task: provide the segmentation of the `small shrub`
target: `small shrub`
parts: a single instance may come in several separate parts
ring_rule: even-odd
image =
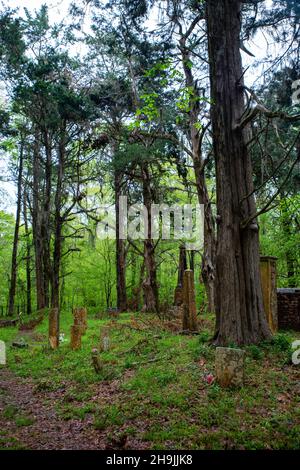
[[[212,336],[210,332],[206,330],[202,330],[204,331],[201,331],[198,337],[199,339],[199,343],[205,343],[209,342]]]
[[[258,346],[254,345],[251,345],[247,347],[247,351],[254,360],[261,360],[264,356],[263,352]]]
[[[194,356],[194,360],[198,360],[200,356],[201,357],[207,360],[209,360],[213,359],[214,355],[214,349],[206,344],[200,343],[199,341],[199,343],[196,347],[193,354]]]
[[[291,347],[290,341],[289,340],[286,335],[285,335],[282,333],[277,333],[272,340],[272,344],[274,348],[278,351],[289,351]]]
[[[113,405],[103,410],[98,413],[97,414],[94,419],[94,425],[95,429],[102,430],[109,426],[114,425],[122,425],[125,421],[125,417],[124,415],[116,405]]]

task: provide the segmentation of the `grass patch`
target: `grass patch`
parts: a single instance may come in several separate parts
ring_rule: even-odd
[[[16,415],[18,411],[16,407],[13,405],[10,405],[6,406],[3,412],[3,416],[8,419],[12,419]]]
[[[34,422],[34,421],[31,417],[23,416],[17,416],[15,419],[15,423],[18,427],[31,426]]]

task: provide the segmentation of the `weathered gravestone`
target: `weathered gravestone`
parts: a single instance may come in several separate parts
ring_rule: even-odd
[[[221,347],[217,347],[216,350],[215,362],[215,366],[217,382],[223,387],[241,387],[244,382],[244,367],[245,351],[240,349]]]
[[[81,329],[81,334],[84,335],[87,329],[87,309],[85,308],[74,308],[73,311],[74,321],[74,325],[79,326]]]
[[[81,342],[82,330],[82,326],[80,325],[72,325],[71,328],[71,349],[73,350],[77,350],[81,348]]]
[[[183,331],[189,331],[194,332],[198,330],[197,321],[197,314],[195,294],[194,277],[194,272],[191,270],[185,270],[183,278],[183,316],[182,321]]]
[[[58,319],[59,315],[58,308],[51,308],[49,312],[49,343],[51,348],[54,349],[58,348],[59,344],[59,323]]]
[[[94,369],[96,373],[100,373],[103,369],[103,363],[100,358],[98,350],[95,347],[92,351],[92,362]]]
[[[277,258],[268,256],[261,256],[260,261],[260,269],[261,277],[264,308],[267,320],[272,333],[276,333],[278,328],[277,300],[276,277],[276,262]]]
[[[110,348],[110,347],[109,328],[105,327],[104,327],[100,329],[100,339],[99,350],[104,352],[109,350]]]

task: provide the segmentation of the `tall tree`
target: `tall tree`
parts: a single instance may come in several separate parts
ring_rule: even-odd
[[[207,0],[207,25],[210,67],[211,95],[213,103],[211,110],[213,143],[213,148],[216,166],[218,227],[217,232],[216,276],[216,313],[217,317],[215,337],[216,344],[225,345],[229,343],[242,344],[257,343],[271,336],[264,310],[259,265],[259,249],[258,226],[255,219],[250,223],[245,223],[256,211],[253,189],[253,176],[251,160],[247,147],[249,136],[249,128],[240,126],[240,121],[245,110],[242,61],[240,51],[241,25],[241,12],[242,2],[238,0]]]

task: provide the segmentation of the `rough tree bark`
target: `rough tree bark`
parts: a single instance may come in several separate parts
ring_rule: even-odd
[[[213,135],[213,146],[216,168],[218,224],[216,266],[216,323],[215,342],[219,345],[226,345],[231,342],[239,345],[255,343],[272,336],[264,313],[259,265],[259,240],[257,223],[252,223],[243,228],[243,222],[256,211],[254,196],[244,197],[248,194],[252,194],[253,188],[251,159],[246,144],[249,137],[249,129],[242,129],[238,124],[245,108],[242,77],[243,73],[240,51],[241,11],[241,0],[208,0],[206,9],[208,36],[212,107],[211,112]]]
[[[29,236],[30,235],[29,231],[27,213],[27,196],[26,185],[24,189],[23,200],[23,215],[25,232],[26,242],[26,312],[29,316],[32,312],[31,288],[31,242]]]
[[[46,154],[45,165],[44,194],[42,218],[41,223],[41,229],[43,248],[43,277],[45,301],[45,304],[48,308],[50,301],[50,285],[51,281],[50,244],[51,235],[50,226],[51,204],[52,180],[52,143],[46,128],[43,133],[44,138],[45,156]]]
[[[122,196],[122,182],[123,176],[121,170],[115,167],[115,177],[114,181],[115,201],[116,223],[116,272],[117,302],[117,306],[119,311],[127,311],[127,302],[126,279],[126,262],[125,241],[120,238],[119,228],[120,228],[119,220],[120,210],[120,196]],[[114,156],[117,150],[116,143],[113,146]]]
[[[187,254],[186,249],[184,245],[181,245],[179,251],[179,258],[178,277],[178,285],[183,286],[183,283],[184,271],[187,270]]]
[[[17,205],[15,226],[14,235],[12,257],[11,264],[11,268],[10,285],[9,294],[8,315],[12,316],[14,313],[14,304],[16,291],[17,269],[17,257],[19,237],[20,218],[21,214],[22,200],[22,187],[23,165],[23,159],[24,145],[22,139],[20,145],[19,164],[18,169],[17,192]]]
[[[182,321],[183,331],[197,331],[198,327],[197,322],[197,311],[195,294],[194,277],[194,272],[191,270],[185,270],[183,278],[183,314]]]
[[[196,187],[199,204],[204,204],[204,246],[202,260],[202,277],[206,291],[208,303],[208,310],[215,313],[215,262],[216,250],[215,227],[204,171],[205,167],[202,155],[202,144],[205,131],[198,129],[200,109],[200,101],[196,98],[200,97],[196,81],[193,74],[192,68],[190,67],[191,59],[191,52],[186,43],[189,36],[192,30],[188,30],[190,33],[182,34],[179,42],[186,85],[191,90],[193,90],[189,105],[189,136],[191,143]]]
[[[65,167],[65,134],[62,129],[58,151],[58,159],[57,178],[55,195],[54,210],[55,214],[54,219],[54,237],[53,260],[50,273],[51,287],[51,310],[58,312],[50,318],[49,316],[49,332],[52,328],[52,335],[56,334],[56,348],[59,344],[59,334],[60,312],[60,273],[62,253],[62,237],[63,217],[61,216],[62,200],[63,183]],[[50,262],[47,269],[49,274],[50,266]]]
[[[33,180],[32,203],[32,224],[34,245],[35,259],[36,290],[37,306],[38,311],[46,307],[44,285],[44,278],[43,271],[44,273],[43,258],[43,245],[41,229],[42,219],[42,210],[40,201],[41,197],[40,192],[41,168],[40,161],[40,137],[38,132],[35,132],[35,138],[33,152]]]
[[[158,312],[159,310],[158,290],[157,279],[157,273],[155,255],[155,246],[154,242],[151,238],[151,205],[153,201],[151,186],[151,178],[148,166],[145,162],[141,167],[143,194],[143,203],[147,210],[147,220],[146,222],[148,231],[148,235],[144,242],[144,254],[145,276],[143,283],[144,304],[142,310],[145,312]]]

